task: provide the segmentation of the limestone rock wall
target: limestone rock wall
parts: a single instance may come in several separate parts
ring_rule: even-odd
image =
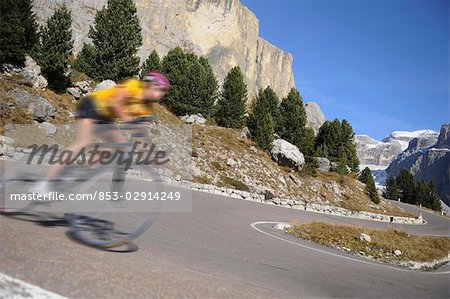
[[[221,84],[228,71],[233,67],[239,65],[244,73],[251,98],[259,88],[265,88],[268,84],[277,92],[280,97],[284,97],[295,84],[292,69],[292,55],[276,47],[259,37],[259,22],[256,16],[238,0],[134,0],[142,28],[143,44],[139,52],[141,60],[145,59],[152,50],[156,49],[162,58],[171,49],[178,46],[208,58]],[[107,0],[34,0],[34,9],[39,21],[42,22],[52,14],[55,7],[64,3],[71,9],[73,21],[74,53],[80,52],[83,42],[89,42],[87,35],[90,27],[93,23],[96,11],[100,9],[106,4]]]

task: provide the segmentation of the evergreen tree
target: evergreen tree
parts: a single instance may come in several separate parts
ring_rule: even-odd
[[[202,114],[206,116],[210,116],[215,114],[215,105],[218,100],[220,95],[219,90],[219,86],[218,81],[214,73],[211,65],[206,57],[201,57],[197,60],[200,66],[200,76],[201,80],[199,86],[198,93],[197,97],[199,102],[199,106],[202,107]]]
[[[402,201],[407,203],[414,204],[415,204],[414,195],[414,181],[413,177],[409,172],[408,170],[404,169],[402,169],[396,179],[397,183],[400,193],[400,197]]]
[[[306,112],[303,103],[302,99],[298,91],[293,87],[286,98],[281,101],[279,112],[279,118],[277,122],[278,131],[277,132],[280,137],[281,138],[299,147],[301,143],[304,130],[306,123]]]
[[[330,161],[338,162],[342,160],[341,156],[344,156],[347,164],[353,172],[359,172],[359,160],[357,156],[356,146],[354,143],[354,132],[350,124],[344,119],[341,123],[337,118],[333,121],[326,121],[320,128],[315,141],[315,146],[318,155],[330,159]]]
[[[25,60],[25,54],[30,51],[36,42],[38,37],[37,32],[37,24],[35,20],[35,16],[31,9],[32,7],[32,0],[1,0],[0,19],[0,67],[7,63],[15,65],[22,65]]]
[[[349,174],[348,167],[348,162],[346,156],[343,154],[341,154],[339,158],[337,164],[338,162],[336,169],[332,169],[335,171],[339,174],[341,175],[345,175]]]
[[[269,110],[269,106],[266,98],[262,96],[264,91],[260,90],[257,96],[252,105],[250,113],[248,119],[247,125],[251,134],[252,139],[257,143],[258,147],[264,150],[269,150],[271,147],[273,142],[274,128],[272,117]]]
[[[245,124],[245,117],[247,97],[247,86],[244,81],[244,77],[239,66],[236,66],[230,70],[225,79],[224,82],[221,96],[218,102],[218,108],[215,116],[218,126],[241,129]]]
[[[178,47],[169,52],[164,58],[162,62],[162,72],[166,74],[171,84],[171,88],[161,102],[177,115],[182,115],[200,113],[204,116],[209,116],[213,114],[215,102],[218,96],[218,82],[207,59],[203,58],[198,58],[194,53],[184,53],[182,49]]]
[[[394,176],[389,176],[386,182],[386,190],[383,197],[394,200],[398,200],[399,196],[398,186],[397,185],[396,180]]]
[[[263,95],[262,95],[266,100],[268,104],[269,110],[271,114],[273,121],[275,129],[275,132],[278,132],[279,121],[280,119],[280,111],[279,107],[280,105],[280,101],[277,95],[273,89],[269,86],[267,86],[263,91]]]
[[[98,68],[96,57],[96,49],[94,45],[84,43],[82,48],[77,57],[73,65],[73,68],[79,71],[89,75],[89,74],[92,75]]]
[[[44,75],[48,80],[50,86],[60,91],[69,85],[69,79],[65,74],[68,69],[68,60],[72,50],[73,46],[71,24],[72,20],[70,12],[64,4],[56,9],[54,13],[47,21],[46,26],[43,27],[41,31],[41,40],[36,51],[36,57]]]
[[[39,40],[38,30],[38,26],[36,21],[36,17],[32,10],[32,4],[33,0],[17,0],[21,9],[21,18],[24,29],[25,42],[24,45],[26,52],[30,52],[35,45]]]
[[[137,55],[137,50],[142,44],[141,29],[137,15],[136,7],[132,0],[108,0],[107,5],[96,13],[94,25],[90,27],[88,36],[92,39],[95,51],[86,51],[79,54],[79,59],[86,61],[90,61],[91,57],[86,57],[80,56],[86,53],[95,54],[95,65],[91,68],[85,70],[81,70],[91,77],[97,80],[111,79],[115,81],[131,77],[137,74],[139,70],[139,58]],[[78,66],[83,66],[85,63],[78,63]]]
[[[381,201],[380,200],[377,188],[376,188],[374,180],[372,175],[370,171],[369,174],[367,178],[367,181],[365,189],[366,192],[374,203],[377,204]]]
[[[429,194],[426,205],[425,206],[436,211],[441,211],[442,209],[441,203],[440,199],[435,190],[435,187],[433,181],[430,181],[428,185],[429,193]]]
[[[161,70],[161,65],[160,58],[156,50],[153,50],[147,59],[144,63],[141,68],[141,77],[143,77],[146,73],[151,72],[160,72]]]
[[[316,148],[320,149],[319,151],[326,151],[327,155],[326,158],[330,159],[330,161],[338,161],[340,156],[339,152],[341,147],[341,125],[339,120],[335,119],[334,121],[326,121],[320,128],[316,138]]]
[[[367,167],[361,172],[361,173],[358,179],[362,182],[362,183],[367,184],[370,178],[370,176],[372,176],[371,170]]]

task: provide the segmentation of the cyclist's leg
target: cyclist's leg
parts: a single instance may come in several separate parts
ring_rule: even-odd
[[[64,150],[71,152],[74,157],[83,149],[87,147],[92,143],[93,135],[93,127],[95,123],[95,119],[84,118],[77,120],[76,130],[77,132],[77,136],[75,141]],[[45,178],[46,181],[50,181],[54,179],[61,171],[65,165],[63,164],[55,163],[50,169]]]

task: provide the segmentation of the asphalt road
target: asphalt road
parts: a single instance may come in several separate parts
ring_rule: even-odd
[[[376,228],[388,228],[386,223],[337,217],[272,206],[198,192],[193,192],[193,209],[192,213],[166,213],[136,242],[140,249],[133,253],[116,253],[97,250],[77,244],[65,236],[66,227],[45,227],[29,222],[0,217],[0,272],[25,281],[64,296],[76,298],[122,298],[126,297],[147,298],[362,298],[450,298],[450,266],[445,267],[434,273],[412,271],[369,261],[353,255],[343,253],[286,235],[272,228],[272,224],[255,222],[279,222],[322,220],[338,223],[351,223]],[[450,220],[421,210],[427,225],[395,225],[410,233],[450,236]],[[416,207],[405,206],[408,210],[419,211]]]

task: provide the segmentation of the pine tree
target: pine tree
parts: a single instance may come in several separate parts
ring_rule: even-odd
[[[289,93],[287,97],[283,99],[280,105],[279,114],[279,118],[277,122],[278,130],[277,132],[281,138],[299,147],[301,143],[304,130],[306,123],[306,112],[303,103],[302,99],[299,93],[296,89],[292,88]]]
[[[433,181],[430,181],[428,185],[429,192],[429,196],[428,196],[426,205],[425,206],[432,209],[436,211],[441,211],[442,209],[441,203],[440,199],[435,190],[435,187]]]
[[[376,188],[374,180],[372,175],[371,172],[369,172],[369,176],[367,177],[367,181],[365,189],[366,192],[374,203],[377,204],[381,201],[380,200],[377,188]]]
[[[398,200],[399,196],[398,186],[397,185],[396,180],[394,176],[389,176],[386,182],[386,190],[384,194],[384,197],[388,199],[394,200]]]
[[[337,118],[333,121],[326,121],[320,128],[315,141],[315,146],[318,155],[330,159],[330,161],[338,162],[341,158],[341,156],[344,156],[347,164],[354,173],[359,172],[359,160],[357,156],[356,146],[354,143],[354,132],[350,124],[344,119],[341,123]]]
[[[79,59],[86,61],[90,61],[91,57],[87,57],[80,56],[85,53],[95,54],[95,64],[91,69],[81,70],[91,77],[97,80],[111,79],[116,81],[136,75],[139,71],[139,58],[137,55],[137,50],[142,44],[141,28],[139,24],[136,7],[132,0],[108,0],[107,5],[96,13],[94,25],[90,27],[88,36],[92,39],[95,51],[87,51],[79,54]],[[78,66],[83,66],[85,63],[79,63]]]
[[[35,20],[35,16],[31,9],[32,7],[32,0],[1,0],[0,19],[0,67],[7,63],[15,65],[22,65],[25,60],[25,54],[30,51],[36,42],[38,37],[37,32],[37,24]]]
[[[32,4],[33,0],[17,0],[21,9],[21,18],[24,29],[25,42],[24,45],[26,52],[30,52],[35,45],[39,40],[38,30],[38,26],[36,21],[36,17],[32,10]]]
[[[269,110],[271,114],[275,128],[275,132],[279,132],[277,130],[279,124],[278,123],[280,119],[280,111],[279,107],[280,105],[280,101],[277,95],[273,89],[269,86],[267,86],[263,91],[263,95],[262,95],[266,100],[268,104]]]
[[[371,170],[367,167],[361,172],[361,173],[358,179],[363,183],[366,184],[368,183],[370,176],[372,176]]]
[[[239,66],[236,66],[229,71],[224,81],[221,96],[218,102],[218,108],[215,116],[218,125],[220,126],[239,129],[245,125],[245,117],[247,97],[247,86],[244,81],[244,77]]]
[[[202,78],[198,91],[197,98],[199,102],[199,106],[203,108],[201,112],[204,116],[210,116],[215,114],[215,105],[220,95],[219,90],[219,86],[218,81],[214,73],[211,65],[206,57],[201,57],[197,60],[200,66],[200,78]]]
[[[73,68],[77,70],[86,74],[92,74],[95,72],[98,67],[96,57],[96,49],[94,45],[84,43],[82,48],[77,57],[73,65]]]
[[[397,183],[400,193],[400,197],[402,201],[408,203],[413,204],[415,203],[414,196],[414,181],[413,177],[409,172],[408,170],[404,169],[402,169],[396,179]]]
[[[53,15],[48,19],[46,24],[41,31],[41,40],[36,51],[36,57],[44,75],[47,79],[50,86],[60,91],[69,85],[69,79],[65,74],[68,69],[68,60],[72,50],[73,46],[71,24],[72,22],[71,13],[64,4],[56,9]]]
[[[153,50],[147,59],[144,63],[141,68],[141,72],[140,74],[142,78],[146,73],[151,72],[160,72],[161,70],[161,65],[160,58],[156,50]]]
[[[268,150],[272,147],[274,131],[274,124],[269,110],[269,106],[266,98],[262,96],[263,94],[263,90],[260,90],[252,105],[247,124],[252,138],[256,143],[258,147],[264,150]]]
[[[171,88],[163,99],[162,103],[168,107],[171,111],[177,115],[181,115],[201,113],[204,116],[211,116],[214,112],[214,105],[218,95],[218,82],[207,59],[203,58],[199,58],[193,53],[184,53],[182,49],[178,47],[169,52],[164,58],[162,62],[162,67],[161,71],[166,74],[171,84]]]
[[[341,147],[341,125],[339,120],[335,119],[334,121],[326,121],[320,128],[316,138],[316,148],[326,148],[327,154],[326,158],[336,162],[339,160]]]

